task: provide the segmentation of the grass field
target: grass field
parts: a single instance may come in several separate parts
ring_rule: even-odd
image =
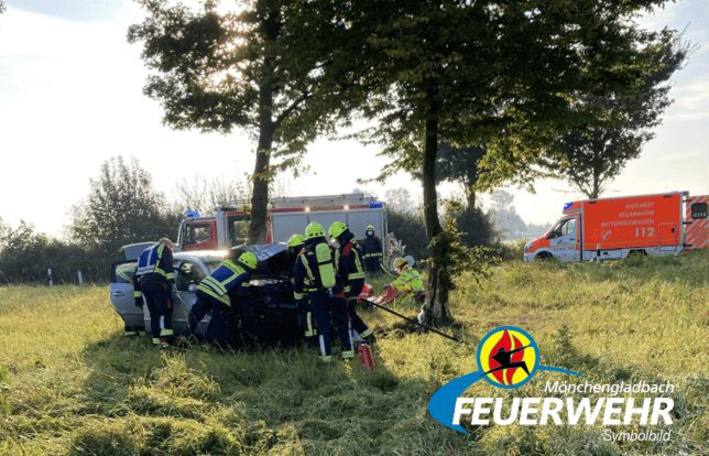
[[[454,314],[459,324],[452,330],[474,345],[487,330],[504,323],[525,327],[538,341],[545,363],[581,370],[588,380],[603,383],[622,381],[672,381],[676,386],[671,442],[665,443],[641,442],[608,443],[600,439],[602,427],[489,427],[463,437],[435,423],[425,412],[429,396],[444,382],[475,369],[473,349],[427,334],[413,333],[394,317],[378,312],[362,312],[379,333],[376,371],[368,374],[358,364],[321,366],[314,352],[306,349],[233,355],[222,355],[202,346],[185,352],[157,351],[146,339],[123,339],[121,323],[108,304],[106,287],[0,287],[0,454],[93,454],[97,455],[170,454],[336,454],[340,455],[483,454],[529,455],[533,454],[598,455],[633,454],[708,454],[709,352],[706,345],[709,320],[709,255],[701,254],[677,258],[643,259],[613,263],[576,265],[508,263],[496,269],[492,277],[478,289],[464,276],[452,297]],[[545,381],[536,379],[515,394],[540,395]],[[476,384],[470,394],[505,395],[486,384]],[[402,302],[397,309],[414,316],[415,309]]]

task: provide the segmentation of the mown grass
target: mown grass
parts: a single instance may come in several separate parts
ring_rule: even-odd
[[[0,287],[0,454],[146,455],[163,454],[329,454],[347,455],[472,454],[610,454],[707,454],[709,437],[706,406],[709,395],[707,333],[709,318],[709,255],[699,254],[683,257],[578,265],[508,263],[496,269],[491,279],[478,288],[465,276],[451,298],[458,324],[450,329],[474,345],[487,330],[499,324],[514,324],[529,330],[538,341],[546,364],[558,365],[582,371],[590,381],[671,381],[677,386],[672,439],[669,443],[641,442],[614,444],[601,440],[601,428],[571,427],[487,427],[464,437],[437,424],[427,416],[426,405],[431,393],[447,380],[475,369],[473,349],[429,334],[416,334],[394,317],[376,310],[362,314],[379,331],[376,372],[364,372],[357,363],[320,366],[313,350],[305,349],[223,355],[203,346],[187,351],[159,352],[144,339],[121,338],[121,323],[108,304],[106,287]],[[515,394],[540,395],[545,381],[537,378]],[[477,384],[470,394],[507,394],[484,384]],[[400,302],[397,309],[414,316],[414,306]]]

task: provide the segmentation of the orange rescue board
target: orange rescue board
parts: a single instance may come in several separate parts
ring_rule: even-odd
[[[682,221],[682,202],[680,193],[673,194],[604,199],[584,202],[583,217],[583,224],[585,245],[584,250],[631,248],[667,246],[675,246],[681,243]]]

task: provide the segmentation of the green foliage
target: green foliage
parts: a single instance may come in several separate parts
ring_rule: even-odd
[[[178,212],[169,207],[164,200],[164,196],[154,190],[150,174],[141,168],[135,158],[127,164],[122,157],[116,157],[103,163],[98,177],[90,181],[91,191],[86,201],[75,207],[73,222],[70,228],[73,239],[87,248],[97,251],[114,258],[122,245],[140,241],[155,240],[164,236],[174,238],[180,217]]]
[[[507,131],[490,146],[492,153],[486,155],[480,163],[481,177],[480,188],[490,189],[509,181],[533,187],[534,178],[545,177],[565,179],[589,197],[598,197],[607,183],[618,175],[627,162],[640,154],[642,145],[653,137],[651,129],[660,123],[662,114],[671,101],[668,97],[670,77],[683,65],[690,48],[681,42],[679,31],[666,29],[656,32],[644,30],[634,16],[638,9],[649,9],[667,2],[661,1],[615,3],[593,10],[602,17],[596,24],[588,23],[577,30],[584,35],[579,37],[576,52],[579,73],[574,90],[559,92],[564,101],[566,114],[561,117],[552,116],[549,120],[534,124],[524,123],[518,129]],[[593,17],[587,14],[580,24]]]
[[[245,129],[258,135],[251,205],[252,222],[249,237],[252,242],[262,241],[265,237],[269,187],[276,171],[292,168],[298,171],[306,145],[320,132],[330,130],[335,119],[327,116],[349,99],[336,96],[339,86],[338,77],[325,78],[326,68],[331,66],[330,55],[322,48],[343,43],[340,38],[347,25],[342,19],[330,16],[328,8],[320,9],[318,2],[274,0],[242,2],[231,11],[216,9],[217,1],[205,1],[200,11],[165,0],[139,0],[149,14],[143,23],[131,26],[128,33],[129,42],[143,42],[143,60],[152,71],[145,88],[145,94],[162,102],[166,124],[180,129],[198,128],[204,131],[228,132],[235,128]]]
[[[388,231],[394,233],[398,240],[402,240],[406,248],[406,253],[411,255],[418,259],[424,259],[427,255],[427,248],[426,233],[423,218],[420,212],[401,211],[387,205],[387,217]]]
[[[440,455],[536,454],[540,455],[707,454],[707,432],[703,422],[708,404],[706,362],[696,344],[705,338],[709,289],[709,259],[705,251],[679,257],[642,259],[641,264],[621,262],[565,265],[509,263],[495,269],[481,288],[464,273],[450,299],[459,324],[454,327],[456,335],[473,344],[488,330],[503,323],[521,326],[535,336],[546,363],[582,371],[589,382],[639,381],[675,383],[675,419],[670,442],[603,442],[600,427],[535,427],[493,426],[481,428],[472,438],[459,435],[435,423],[426,412],[427,399],[443,383],[474,370],[474,350],[428,333],[410,333],[395,316],[375,311],[362,311],[363,318],[377,331],[376,372],[366,373],[357,363],[320,366],[314,348],[223,355],[201,346],[185,352],[156,350],[147,339],[121,338],[122,324],[106,301],[106,287],[0,287],[0,454],[147,455],[190,454]],[[543,372],[519,392],[531,397],[542,396],[545,385],[556,374]],[[481,381],[469,390],[471,397],[499,396],[502,392]],[[411,316],[418,310],[404,302],[394,304],[397,310]]]
[[[582,127],[563,131],[553,143],[554,152],[550,160],[542,163],[547,171],[558,178],[560,172],[569,182],[590,198],[598,198],[607,183],[619,174],[627,161],[639,157],[643,144],[653,138],[651,129],[661,122],[660,116],[671,102],[668,96],[670,86],[666,82],[682,65],[688,53],[687,47],[679,44],[676,34],[667,30],[649,35],[642,38],[646,45],[628,70],[635,74],[631,83],[617,89],[609,96],[600,96],[590,93],[577,96],[576,109],[593,119]]]
[[[459,183],[463,188],[466,198],[468,208],[475,209],[476,203],[476,186],[478,178],[479,168],[479,163],[485,153],[485,149],[478,147],[466,147],[458,149],[453,147],[447,143],[443,143],[439,145],[436,167],[436,178],[440,181],[446,181]]]
[[[469,247],[484,246],[491,246],[498,243],[498,235],[488,214],[484,213],[481,209],[464,205],[458,201],[452,200],[447,202],[445,217],[449,219],[451,224],[454,225],[459,234],[460,241],[465,245]]]
[[[446,211],[449,215],[444,221],[444,228],[441,233],[432,240],[429,246],[429,251],[439,252],[440,256],[435,259],[429,258],[426,263],[431,264],[434,260],[446,265],[446,274],[444,278],[447,289],[453,289],[455,285],[455,280],[463,275],[474,280],[478,285],[491,274],[491,267],[499,262],[499,258],[495,257],[494,251],[491,247],[479,244],[470,245],[465,242],[473,237],[466,238],[465,233],[461,232],[458,227],[459,219],[454,214],[464,212],[460,203],[453,201],[448,201]]]
[[[81,270],[84,280],[105,280],[107,276],[108,260],[75,244],[69,244],[36,232],[32,226],[22,222],[15,228],[4,225],[0,219],[0,283],[47,282],[48,278],[48,268],[52,268],[52,275],[54,283],[75,283],[77,279],[77,272]]]

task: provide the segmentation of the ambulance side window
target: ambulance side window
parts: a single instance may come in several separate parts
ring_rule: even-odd
[[[574,218],[572,219],[567,220],[563,227],[563,235],[566,236],[576,236],[576,219]]]
[[[554,239],[563,235],[562,230],[566,222],[567,221],[563,220],[558,222],[556,226],[553,228],[548,236],[548,239]]]
[[[691,219],[703,219],[707,218],[707,205],[706,201],[701,203],[693,203],[691,206]]]

